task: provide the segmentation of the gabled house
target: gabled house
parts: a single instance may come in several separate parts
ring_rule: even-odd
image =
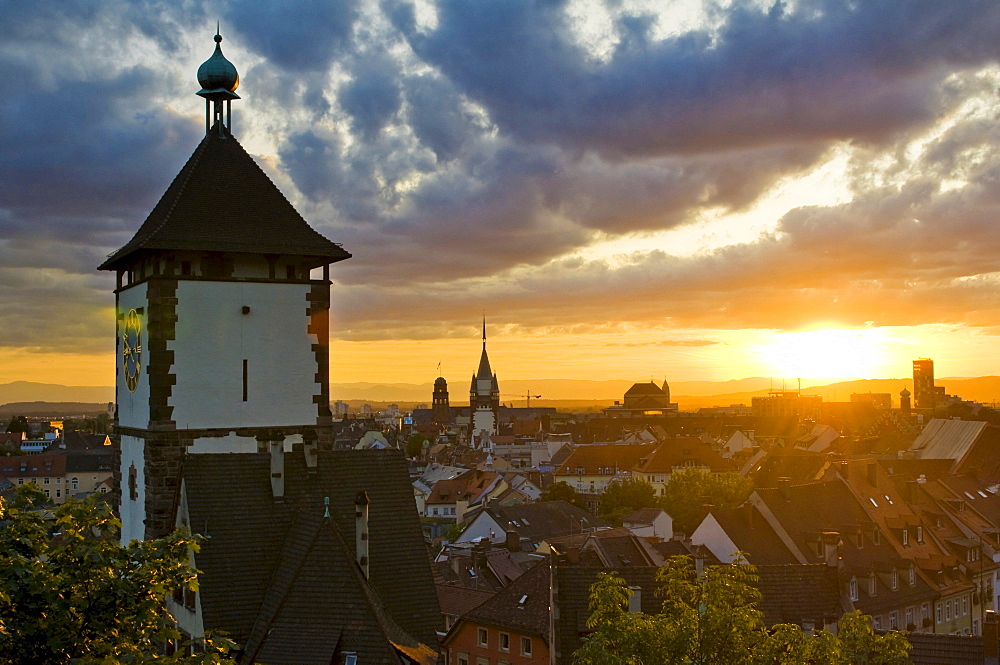
[[[446,665],[475,665],[486,662],[499,665],[547,665],[550,661],[550,567],[547,560],[543,560],[499,592],[457,620],[443,640]]]
[[[630,470],[632,478],[642,480],[650,484],[658,496],[662,496],[671,476],[675,471],[683,469],[698,469],[707,472],[718,472],[733,471],[732,466],[715,451],[711,445],[696,437],[678,437],[669,439],[658,445],[649,453],[640,458]]]
[[[758,488],[744,506],[730,511],[712,511],[692,534],[692,542],[705,545],[722,561],[733,561],[735,549],[746,553],[747,559],[755,565],[824,564],[836,569],[844,604],[873,616],[876,626],[885,629],[934,630],[933,608],[939,593],[924,575],[918,573],[918,562],[901,556],[877,522],[868,514],[843,479],[795,486],[783,484],[781,488]]]
[[[454,479],[438,481],[433,487],[431,493],[426,500],[424,513],[424,517],[437,517],[462,522],[467,511],[490,497],[502,494],[508,487],[502,475],[493,471],[471,470]]]
[[[572,453],[554,473],[554,480],[565,482],[572,486],[578,493],[588,495],[596,513],[597,495],[601,495],[611,481],[630,477],[630,471],[641,459],[656,451],[657,444],[605,444],[584,445],[575,449]]]
[[[611,528],[608,522],[564,501],[551,501],[507,506],[489,504],[470,521],[456,542],[469,542],[482,539],[491,541],[506,540],[508,532],[515,534],[519,542],[530,551],[538,549],[546,540],[568,534],[590,532]]]
[[[623,526],[636,536],[660,538],[665,540],[673,537],[673,518],[660,508],[642,508],[628,515],[623,518]]]

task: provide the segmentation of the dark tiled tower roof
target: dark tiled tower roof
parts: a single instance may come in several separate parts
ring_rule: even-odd
[[[262,254],[279,254],[314,257],[317,266],[350,258],[349,253],[311,228],[243,147],[226,130],[222,137],[216,128],[208,132],[135,235],[127,244],[109,256],[99,269],[113,270],[125,267],[138,252],[170,250],[211,251]]]

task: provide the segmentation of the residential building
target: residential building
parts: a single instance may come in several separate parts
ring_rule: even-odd
[[[601,494],[610,482],[631,477],[631,471],[641,459],[656,451],[657,444],[593,444],[577,447],[554,473],[554,480],[568,483],[579,493],[587,496],[596,513],[596,505]]]
[[[640,458],[630,470],[631,478],[649,482],[657,496],[662,496],[671,476],[675,471],[683,469],[696,469],[708,472],[720,473],[734,470],[731,464],[715,451],[711,445],[696,437],[679,437],[668,439],[658,445],[648,454]]]
[[[443,640],[447,665],[547,665],[550,661],[550,568],[548,560],[543,560],[493,596],[457,620]]]

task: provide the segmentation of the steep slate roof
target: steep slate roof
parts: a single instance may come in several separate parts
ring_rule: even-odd
[[[343,260],[350,257],[349,253],[311,228],[235,138],[228,134],[222,139],[214,129],[206,135],[132,239],[104,262],[99,269],[112,270],[122,267],[134,253],[144,250],[182,250],[280,254],[315,257],[317,265]]]
[[[488,507],[488,511],[502,528],[516,531],[520,537],[525,538],[536,544],[549,538],[586,530],[610,528],[610,523],[564,501],[550,501],[495,507]]]
[[[950,459],[954,460],[956,465],[963,460],[977,439],[987,427],[987,423],[978,421],[966,421],[939,419],[932,419],[913,443],[910,450],[918,453],[921,458]]]
[[[842,603],[836,568],[823,564],[757,565],[758,585],[762,595],[760,608],[764,614],[765,623],[769,626],[781,623],[801,624],[805,622],[814,622],[818,630],[826,623],[834,623],[847,610]]]
[[[285,497],[282,503],[271,498],[270,454],[197,454],[185,459],[185,489],[191,528],[207,537],[194,561],[201,572],[200,602],[206,629],[225,631],[246,648],[248,662],[295,664],[329,663],[336,652],[357,651],[360,662],[399,663],[399,650],[424,662],[435,660],[435,632],[440,618],[426,552],[410,488],[405,459],[398,450],[321,451],[316,469],[307,473],[303,454],[285,454]],[[356,563],[354,544],[354,499],[361,489],[369,494],[370,580],[365,581]],[[324,517],[324,497],[330,497],[330,517]]]
[[[968,636],[913,632],[906,636],[912,647],[908,657],[912,665],[982,665],[984,661],[984,642],[982,636]]]
[[[509,585],[465,615],[461,619],[477,624],[495,626],[528,635],[534,635],[542,638],[548,643],[550,568],[547,560],[542,560]],[[523,596],[527,596],[523,604],[519,602]]]
[[[788,564],[797,563],[796,559],[766,520],[753,505],[747,503],[740,507],[728,510],[712,510],[712,515],[737,547],[746,553],[749,561],[758,566]],[[721,553],[725,555],[734,553]]]

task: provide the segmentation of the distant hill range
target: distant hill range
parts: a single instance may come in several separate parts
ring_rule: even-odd
[[[573,380],[557,379],[501,380],[501,402],[518,407],[526,406],[529,392],[533,406],[552,406],[566,409],[586,407],[598,408],[622,399],[625,392],[636,382],[628,380]],[[4,414],[43,410],[47,416],[55,410],[61,413],[91,412],[103,410],[107,402],[114,400],[114,388],[102,386],[72,386],[19,381],[0,385],[0,415]],[[685,412],[711,406],[749,405],[754,396],[765,395],[772,390],[798,390],[798,380],[778,380],[762,376],[726,381],[670,381],[671,397]],[[375,406],[394,402],[408,409],[414,404],[431,404],[433,383],[331,383],[331,399],[357,404],[368,402]],[[852,393],[890,393],[894,406],[898,406],[899,393],[904,387],[912,392],[912,378],[894,379],[865,379],[834,381],[820,379],[802,380],[802,394],[822,395],[828,401],[849,401]],[[1000,375],[973,378],[936,378],[936,384],[944,387],[948,394],[990,405],[1000,403]],[[457,406],[468,402],[468,379],[449,382],[450,401]]]

